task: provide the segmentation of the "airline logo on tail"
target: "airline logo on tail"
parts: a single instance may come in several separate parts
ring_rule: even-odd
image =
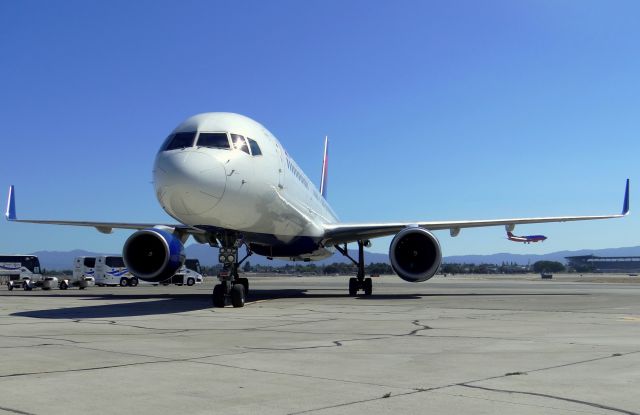
[[[320,191],[321,194],[326,200],[327,196],[327,185],[328,163],[328,136],[325,136],[324,151],[321,180]]]

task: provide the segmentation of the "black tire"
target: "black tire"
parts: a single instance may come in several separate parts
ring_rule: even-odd
[[[7,283],[8,290],[11,291],[12,291],[14,287],[13,288],[13,284],[9,283]]]
[[[372,279],[370,278],[366,278],[364,281],[364,292],[365,296],[369,296],[372,295]]]
[[[244,307],[245,303],[245,293],[244,286],[241,282],[240,284],[235,284],[231,289],[230,295],[231,299],[232,306],[235,308]]]
[[[357,295],[358,287],[358,282],[356,278],[353,277],[349,279],[349,295],[351,296],[355,296]]]
[[[193,286],[195,283],[195,279],[191,277],[187,279],[187,286]]]
[[[120,279],[120,283],[118,284],[122,287],[124,287],[128,286],[129,282],[128,282],[127,278],[124,278],[124,277]]]
[[[243,285],[244,289],[245,297],[248,296],[249,292],[249,280],[246,278],[240,278],[239,277],[238,282]]]
[[[225,305],[225,296],[224,287],[222,284],[218,284],[216,285],[215,285],[213,290],[212,297],[213,306],[216,307],[224,307]]]
[[[68,287],[67,283],[64,281],[62,281],[59,288],[62,290],[66,290]]]
[[[80,285],[79,290],[83,290],[87,287],[82,286],[81,287]]]
[[[139,283],[139,282],[137,277],[132,277],[134,278],[129,279],[129,285],[133,287],[137,286]]]

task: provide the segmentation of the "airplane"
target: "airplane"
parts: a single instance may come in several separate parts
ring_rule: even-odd
[[[110,233],[115,229],[135,230],[124,243],[122,254],[125,264],[133,275],[141,280],[159,282],[171,277],[185,262],[184,245],[190,235],[196,242],[219,248],[219,261],[223,266],[212,294],[213,307],[224,307],[229,301],[233,307],[243,307],[249,288],[249,280],[238,275],[239,265],[252,254],[275,258],[307,261],[325,258],[337,251],[352,261],[357,267],[356,276],[349,279],[349,296],[356,296],[362,290],[367,297],[372,294],[372,280],[364,275],[364,247],[370,247],[370,239],[393,235],[389,250],[390,263],[398,276],[407,282],[423,282],[434,276],[442,261],[441,246],[433,231],[448,230],[453,238],[464,228],[503,226],[510,232],[519,224],[606,219],[625,217],[629,212],[629,182],[627,178],[622,213],[610,215],[542,217],[483,220],[345,223],[340,221],[327,200],[328,140],[325,136],[321,186],[317,189],[275,136],[259,123],[241,114],[218,112],[195,114],[178,125],[161,144],[153,165],[153,184],[157,200],[165,211],[179,223],[170,224],[18,219],[16,213],[15,188],[10,186],[5,217],[12,222],[21,222],[92,227],[103,233]],[[347,247],[350,242],[358,245],[357,259],[350,256]],[[244,257],[239,259],[240,246],[247,248]]]
[[[534,242],[542,242],[547,239],[547,237],[543,235],[535,235],[519,236],[515,236],[512,232],[508,231],[507,232],[507,237],[510,241],[526,243],[527,244]]]

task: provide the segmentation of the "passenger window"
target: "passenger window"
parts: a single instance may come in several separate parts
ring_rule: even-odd
[[[167,144],[164,150],[171,150],[184,148],[188,147],[192,147],[195,137],[196,132],[180,132],[170,136],[167,140]]]
[[[230,149],[230,146],[227,135],[226,133],[200,133],[197,143],[198,146],[211,148]]]
[[[246,142],[244,137],[241,135],[235,134],[231,134],[231,137],[235,148],[243,151],[247,153],[248,154],[250,154],[249,149]]]
[[[255,156],[262,155],[260,148],[258,144],[255,140],[252,139],[247,137],[251,150],[252,155]]]

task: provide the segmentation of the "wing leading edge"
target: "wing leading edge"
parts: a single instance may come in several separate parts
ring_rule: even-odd
[[[629,180],[627,178],[622,212],[620,214],[585,216],[569,216],[547,217],[521,218],[486,220],[452,221],[410,222],[380,223],[346,223],[329,225],[325,225],[325,237],[324,244],[333,245],[361,240],[394,235],[404,228],[410,226],[415,226],[431,230],[440,230],[449,229],[452,236],[456,236],[462,228],[497,226],[503,225],[511,232],[517,224],[524,224],[578,221],[607,219],[625,217],[629,212]]]
[[[113,229],[123,229],[138,230],[159,227],[171,228],[187,234],[203,234],[204,231],[181,224],[163,224],[141,223],[109,222],[81,221],[53,220],[44,220],[18,219],[16,212],[15,194],[14,185],[9,186],[9,193],[5,215],[7,221],[17,222],[43,224],[62,225],[92,227],[103,233],[111,233]]]

